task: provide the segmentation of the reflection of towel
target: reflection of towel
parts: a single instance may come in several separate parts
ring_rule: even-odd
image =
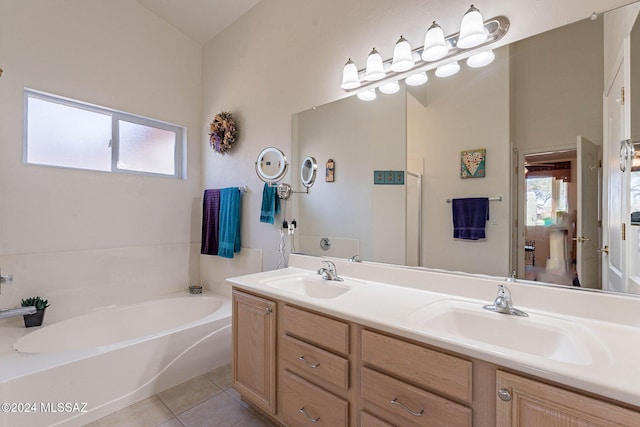
[[[234,258],[234,252],[240,252],[240,206],[241,198],[239,188],[235,187],[225,188],[220,190],[220,238],[218,256],[226,258]]]
[[[216,255],[218,254],[219,237],[219,221],[220,199],[220,190],[216,189],[208,189],[204,191],[203,201],[202,228],[201,254]]]
[[[489,198],[466,198],[464,199],[452,199],[452,206],[453,222],[454,230],[453,237],[461,239],[474,240],[484,239],[486,237],[485,232],[485,228],[486,222],[489,218]]]
[[[274,224],[274,216],[280,212],[280,202],[277,196],[277,187],[269,185],[269,182],[264,184],[263,192],[261,209],[260,218],[260,222]]]

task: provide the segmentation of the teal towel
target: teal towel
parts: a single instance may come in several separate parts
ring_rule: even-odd
[[[280,201],[277,195],[277,187],[268,185],[270,183],[265,183],[263,188],[262,205],[261,204],[260,222],[273,224],[275,220],[275,215],[280,213]]]
[[[240,216],[241,198],[239,188],[234,187],[224,188],[220,190],[219,237],[219,241],[218,256],[226,258],[234,258],[234,252],[240,252]]]

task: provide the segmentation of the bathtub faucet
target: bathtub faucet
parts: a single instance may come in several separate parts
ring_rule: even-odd
[[[0,309],[0,319],[3,319],[22,315],[26,315],[35,314],[37,311],[35,306],[27,306],[29,307],[24,307],[9,309]]]

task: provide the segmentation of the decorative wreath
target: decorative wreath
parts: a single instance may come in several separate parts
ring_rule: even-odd
[[[230,112],[221,112],[215,116],[210,125],[210,146],[217,152],[224,153],[231,149],[237,138],[238,130]]]

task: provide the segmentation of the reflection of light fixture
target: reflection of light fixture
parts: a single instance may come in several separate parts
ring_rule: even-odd
[[[379,80],[385,77],[384,67],[381,55],[378,52],[374,47],[368,57],[367,60],[365,80],[370,81],[374,81]]]
[[[400,38],[395,45],[393,59],[391,66],[392,71],[400,72],[408,70],[414,66],[414,62],[412,52],[410,45],[406,39],[401,35]]]
[[[386,94],[393,94],[398,92],[400,88],[400,87],[397,81],[393,81],[384,84],[378,87],[381,93]]]
[[[433,23],[428,30],[425,36],[425,40],[422,54],[421,56],[424,61],[435,61],[444,57],[449,52],[450,48],[449,44],[447,43],[442,29],[434,20]]]
[[[447,77],[451,76],[455,74],[460,70],[460,66],[457,61],[456,61],[442,65],[438,67],[437,68],[435,72],[436,76],[441,77]]]
[[[356,88],[360,86],[360,81],[358,75],[358,71],[357,67],[353,61],[349,58],[343,69],[343,77],[341,87],[343,89],[352,89]]]
[[[358,93],[357,96],[360,100],[367,101],[372,101],[376,99],[376,96],[375,89],[368,89]]]
[[[405,83],[410,86],[418,86],[428,82],[428,77],[425,71],[422,72],[418,72],[409,76],[405,79]]]
[[[357,93],[360,99],[375,100],[377,87],[382,93],[395,93],[399,87],[398,82],[403,79],[408,86],[423,84],[428,80],[426,72],[435,69],[435,74],[440,77],[450,76],[461,70],[458,61],[464,60],[469,67],[476,68],[490,64],[496,57],[490,46],[505,37],[510,25],[509,20],[503,16],[495,17],[483,22],[479,10],[472,5],[463,17],[459,33],[444,36],[442,28],[434,21],[427,31],[424,46],[412,50],[409,41],[402,36],[396,43],[392,58],[384,60],[374,47],[370,53],[364,69],[358,69],[350,58],[344,66],[341,87],[347,92]]]
[[[474,68],[478,68],[483,67],[491,63],[495,59],[495,55],[492,49],[487,51],[480,52],[471,56],[467,60],[467,66]]]
[[[462,20],[458,39],[457,46],[465,49],[477,46],[485,42],[488,37],[487,32],[484,26],[483,19],[478,9],[472,5],[465,14]]]

